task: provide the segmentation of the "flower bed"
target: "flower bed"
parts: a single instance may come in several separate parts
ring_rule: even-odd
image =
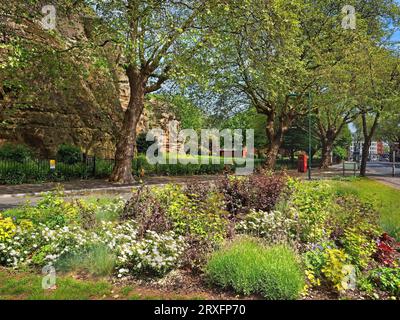
[[[64,200],[62,192],[56,191],[47,195],[34,207],[27,206],[2,212],[0,216],[0,265],[15,269],[31,268],[35,270],[47,265],[53,265],[60,271],[84,271],[88,273],[120,279],[140,278],[145,279],[162,277],[177,269],[191,270],[196,276],[213,285],[242,294],[258,294],[270,299],[291,299],[312,296],[314,292],[327,292],[342,296],[384,297],[400,297],[399,244],[378,226],[379,215],[374,206],[351,195],[336,195],[327,182],[301,182],[282,175],[262,173],[249,177],[228,177],[216,184],[196,184],[185,186],[143,187],[134,193],[128,203],[116,198],[105,202],[77,200],[70,202]],[[245,261],[258,261],[253,267]],[[282,261],[280,267],[273,261]]]

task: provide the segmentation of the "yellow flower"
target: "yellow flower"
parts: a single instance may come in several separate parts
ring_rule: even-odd
[[[3,218],[1,214],[0,215],[0,242],[3,242],[14,237],[14,236],[16,232],[16,227],[13,222],[11,218]]]

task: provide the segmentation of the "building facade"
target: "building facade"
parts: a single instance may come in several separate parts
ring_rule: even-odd
[[[380,141],[372,141],[369,150],[369,160],[373,161],[375,160],[379,160],[380,157],[384,155],[384,142]],[[362,142],[357,141],[353,141],[350,147],[350,158],[354,161],[359,161],[362,153],[364,143]]]

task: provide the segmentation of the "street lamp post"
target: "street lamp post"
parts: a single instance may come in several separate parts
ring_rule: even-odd
[[[309,129],[309,157],[308,176],[309,180],[311,180],[311,174],[312,156],[312,131],[311,133],[312,127],[311,111],[312,101],[312,97],[311,92],[308,92],[308,111]]]
[[[311,115],[312,101],[312,97],[311,92],[307,92],[306,94],[308,98],[308,127],[309,125],[308,132],[309,143],[308,150],[308,179],[311,180],[312,178],[311,170],[312,158],[312,132],[312,122]],[[289,97],[298,97],[303,95],[301,94],[295,93],[291,93],[290,95],[289,93]]]

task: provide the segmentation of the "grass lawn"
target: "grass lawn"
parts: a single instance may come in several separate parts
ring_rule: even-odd
[[[42,281],[43,277],[32,272],[12,271],[12,270],[0,267],[0,300],[172,300],[203,300],[208,298],[204,293],[183,295],[168,291],[142,288],[129,285],[122,286],[112,285],[111,282],[101,278],[93,278],[89,280],[74,279],[72,274],[57,275],[56,282],[56,289],[52,290],[46,290],[42,289]]]
[[[361,179],[357,179],[346,181],[333,181],[331,182],[338,194],[354,194],[364,200],[371,201],[375,204],[377,210],[379,211],[381,219],[381,225],[383,229],[400,240],[400,191],[376,181],[366,178]]]
[[[78,300],[99,299],[111,296],[112,286],[107,282],[102,280],[98,281],[82,281],[76,280],[70,277],[57,277],[57,288],[54,290],[42,290],[42,276],[33,274],[32,273],[14,272],[4,269],[0,269],[0,298],[5,300],[9,299],[40,300],[44,300],[48,299],[53,300]]]

